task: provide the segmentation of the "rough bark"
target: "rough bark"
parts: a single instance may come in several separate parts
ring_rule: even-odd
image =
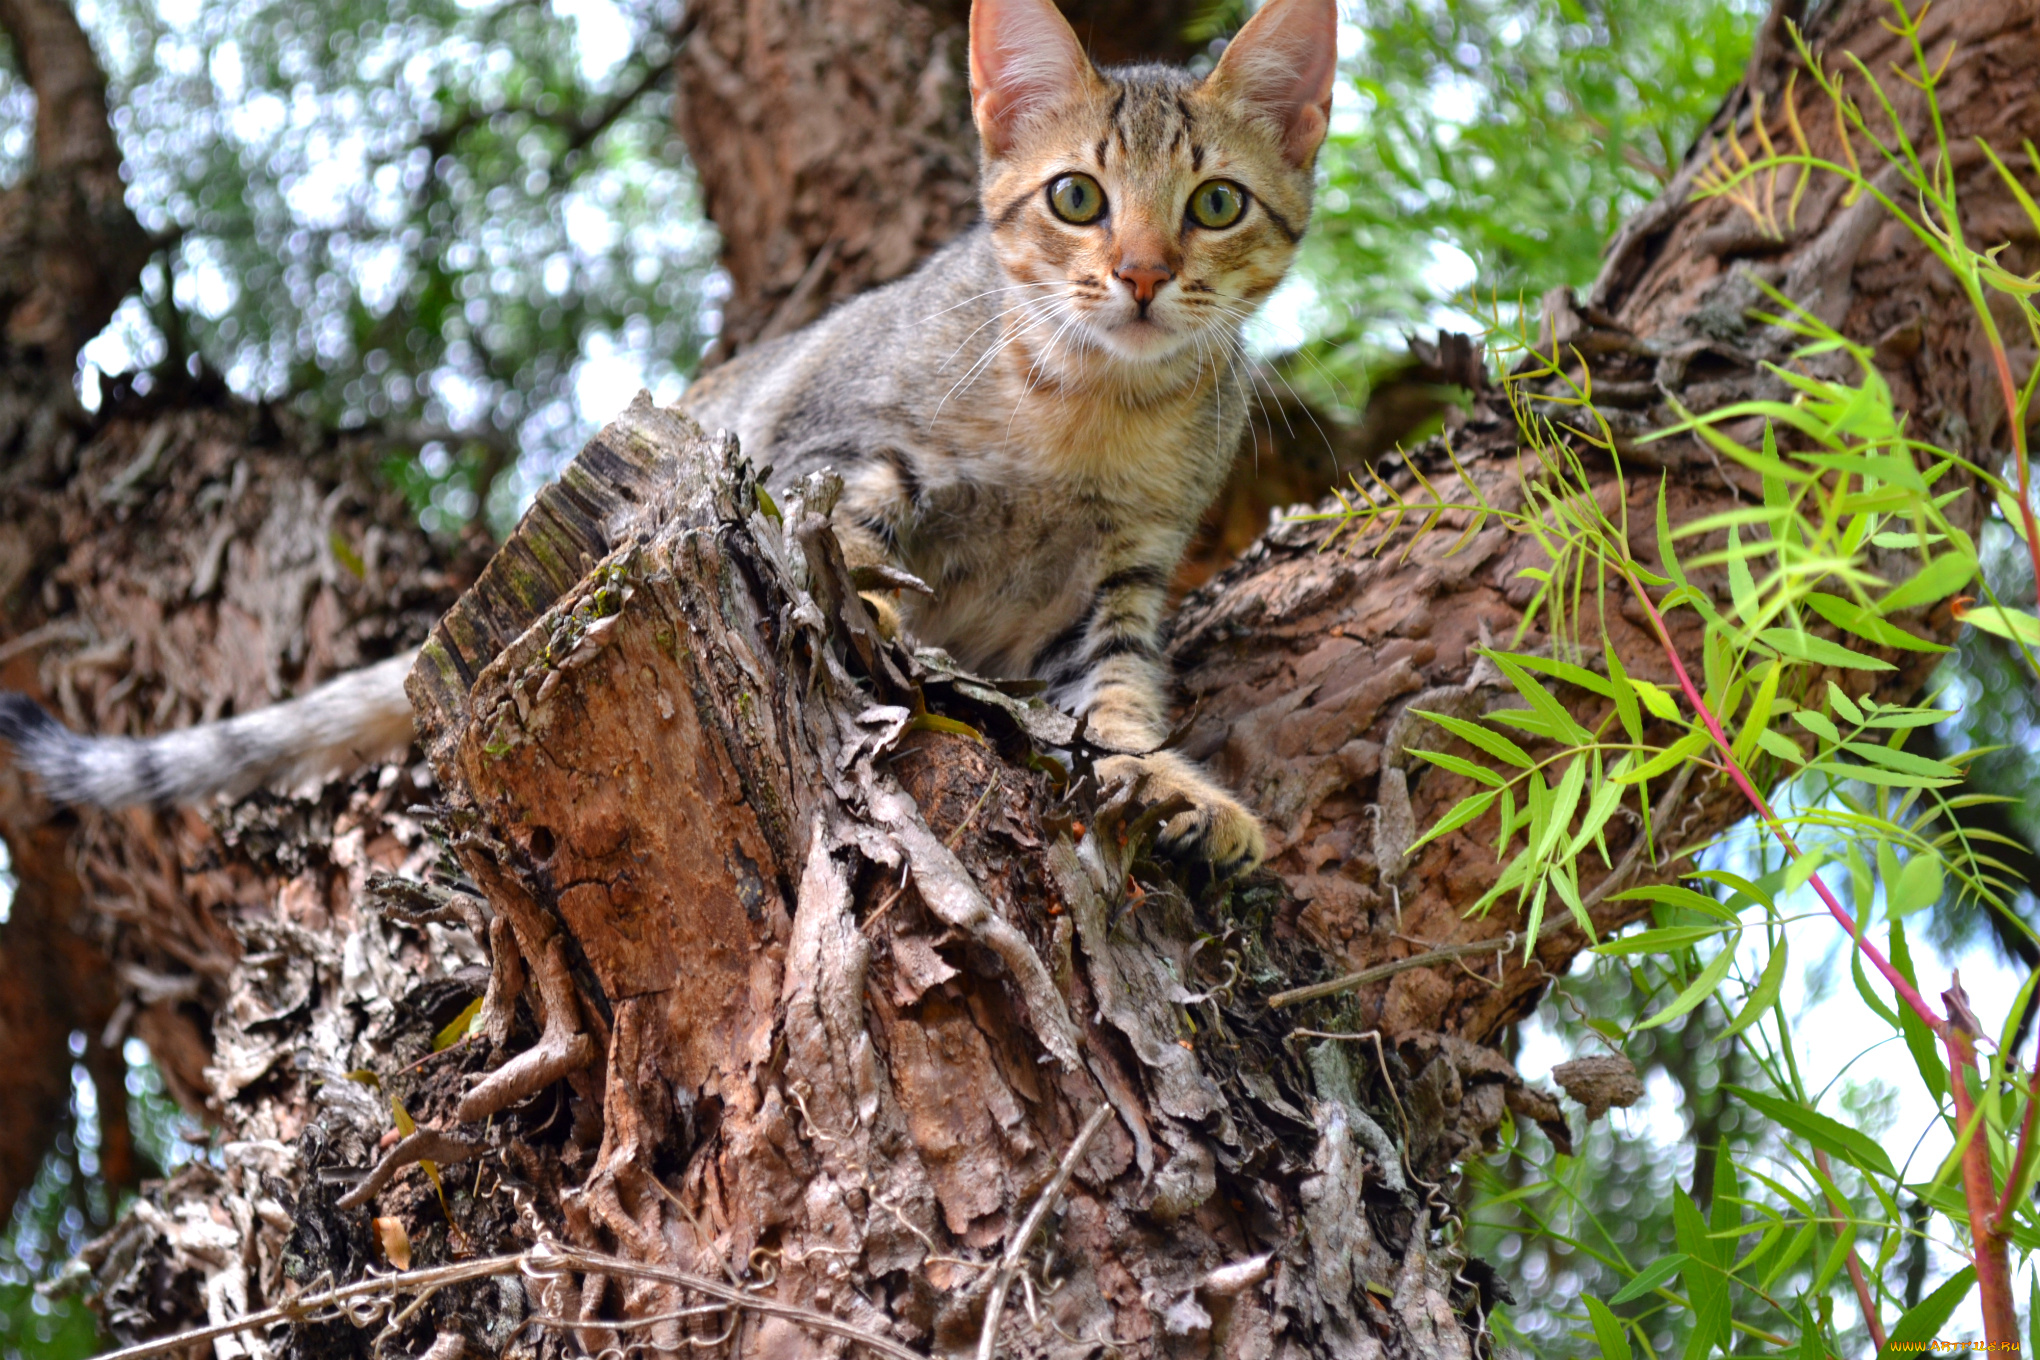
[[[395,1240],[417,1265],[555,1241],[726,1281],[923,1351],[971,1348],[1011,1254],[1003,1351],[1166,1353],[1464,1355],[1479,1347],[1491,1278],[1451,1250],[1452,1169],[1511,1108],[1565,1138],[1561,1109],[1481,1045],[1526,1009],[1584,942],[1549,925],[1529,968],[1500,950],[1514,919],[1458,914],[1494,877],[1491,824],[1439,842],[1404,867],[1395,828],[1422,823],[1464,790],[1403,760],[1410,705],[1486,707],[1468,647],[1517,623],[1526,548],[1491,531],[1454,557],[1434,538],[1371,556],[1322,551],[1322,527],[1285,527],[1185,605],[1173,644],[1193,714],[1186,741],[1255,802],[1276,835],[1269,872],[1223,892],[1147,860],[1139,809],[1059,786],[1037,757],[1072,737],[1053,713],[875,638],[832,545],[823,483],[768,513],[734,455],[671,417],[638,407],[599,439],[438,629],[414,682],[434,772],[386,770],[308,800],[268,799],[214,818],[96,820],[75,851],[110,939],[160,982],[125,981],[138,1020],[161,1016],[164,1056],[224,1125],[223,1167],[183,1171],[88,1255],[117,1338],[244,1313],[325,1277],[356,1279]],[[50,624],[35,681],[85,727],[169,724],[413,637],[454,585],[414,537],[366,552],[378,507],[335,500],[340,543],[382,570],[355,575],[312,509],[352,476],[345,451],[227,404],[208,413],[133,412],[75,434],[68,453],[19,458],[5,523],[24,536],[9,635]],[[2004,442],[1969,324],[1908,241],[1815,183],[1786,242],[1756,241],[1727,205],[1685,202],[1699,160],[1622,235],[1589,296],[1548,301],[1550,333],[1587,355],[1624,438],[1665,420],[1653,382],[1700,409],[1774,389],[1758,365],[1788,344],[1750,316],[1755,270],[1879,348],[1913,418],[1983,458]],[[646,1337],[613,1326],[702,1301],[670,1281],[582,1270],[448,1288],[417,1311],[309,1321],[246,1343],[247,1353],[551,1352],[565,1323],[589,1349]],[[2040,20],[2008,2],[1937,5],[1933,51],[1960,38],[1943,102],[1956,135],[2040,136]],[[805,1355],[842,1346],[794,1316],[723,1306],[651,1325],[660,1349],[729,1332],[722,1351]],[[1675,523],[1753,494],[1691,445],[1625,450],[1666,473]],[[1446,945],[1483,951],[1297,1011],[1269,1011],[1274,989]],[[1453,432],[1457,456],[1494,498],[1513,494],[1515,428],[1492,393]],[[1882,70],[1895,55],[1871,0],[1846,0],[1816,17],[1814,40]],[[2036,244],[1993,180],[1962,163],[1977,238],[2013,240],[2007,263],[2031,271]],[[1790,63],[1768,44],[1714,130],[1747,134],[1756,89],[1773,111]],[[1039,1241],[1016,1231],[1090,1115],[1112,1112],[1082,1152]],[[1697,840],[1735,811],[1722,789],[1698,785],[1659,822]],[[1632,673],[1664,675],[1634,618],[1610,638]],[[479,1028],[437,1053],[434,1035],[478,999]],[[1880,695],[1909,695],[1924,672],[1897,655]],[[1442,463],[1425,450],[1382,470],[1397,485]],[[167,464],[143,441],[180,427],[190,442]],[[1632,484],[1632,522],[1649,524],[1652,489]],[[156,476],[152,494],[121,508],[121,488]],[[327,459],[284,468],[277,442]],[[423,1131],[398,1140],[392,1101]],[[1603,901],[1604,931],[1632,908]]]

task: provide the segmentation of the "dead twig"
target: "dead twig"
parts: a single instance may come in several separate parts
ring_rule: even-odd
[[[1023,1262],[1026,1250],[1049,1210],[1059,1197],[1092,1139],[1114,1113],[1111,1103],[1103,1103],[1095,1110],[1079,1131],[1054,1174],[1009,1242],[991,1286],[977,1352],[977,1360],[992,1360],[1006,1296]]]
[[[717,1301],[717,1307],[735,1308],[782,1319],[831,1335],[895,1360],[926,1360],[925,1356],[897,1342],[816,1310],[761,1297],[747,1290],[673,1268],[639,1263],[546,1242],[522,1253],[386,1275],[302,1294],[290,1302],[223,1323],[157,1338],[105,1354],[100,1360],[138,1360],[183,1350],[227,1336],[261,1330],[280,1322],[304,1322],[340,1309],[351,1321],[377,1313],[372,1305],[402,1292],[428,1295],[449,1286],[512,1273],[545,1277],[569,1271],[646,1279],[675,1285]],[[1052,1189],[1059,1189],[1070,1168],[1066,1163]],[[371,1305],[367,1313],[357,1312],[364,1301]]]
[[[336,1201],[338,1207],[345,1209],[358,1208],[370,1202],[406,1167],[421,1160],[443,1165],[457,1163],[487,1152],[487,1144],[467,1142],[436,1129],[421,1128],[397,1142],[358,1186]]]
[[[1516,932],[1510,931],[1505,936],[1457,944],[1396,960],[1324,982],[1278,993],[1268,999],[1269,1008],[1280,1008],[1337,994],[1417,968],[1478,954],[1503,953],[1513,950],[1518,938]]]

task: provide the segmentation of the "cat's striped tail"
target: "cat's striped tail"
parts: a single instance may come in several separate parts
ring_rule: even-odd
[[[218,794],[240,797],[267,783],[289,785],[348,773],[403,750],[413,738],[413,713],[403,685],[416,654],[411,651],[339,677],[303,696],[247,714],[146,739],[86,737],[72,732],[26,695],[0,692],[0,738],[13,746],[17,764],[31,772],[45,795],[56,803],[108,807],[196,803]]]

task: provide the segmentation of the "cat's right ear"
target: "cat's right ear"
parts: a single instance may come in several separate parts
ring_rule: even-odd
[[[970,75],[973,116],[988,157],[1001,157],[1012,147],[1019,128],[1035,113],[1081,95],[1094,85],[1097,75],[1073,31],[1051,0],[973,0],[970,22]]]

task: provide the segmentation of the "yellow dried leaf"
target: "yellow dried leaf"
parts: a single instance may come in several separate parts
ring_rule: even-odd
[[[411,1246],[408,1234],[401,1221],[394,1217],[375,1217],[372,1224],[376,1241],[383,1257],[398,1270],[409,1270],[411,1262]]]

